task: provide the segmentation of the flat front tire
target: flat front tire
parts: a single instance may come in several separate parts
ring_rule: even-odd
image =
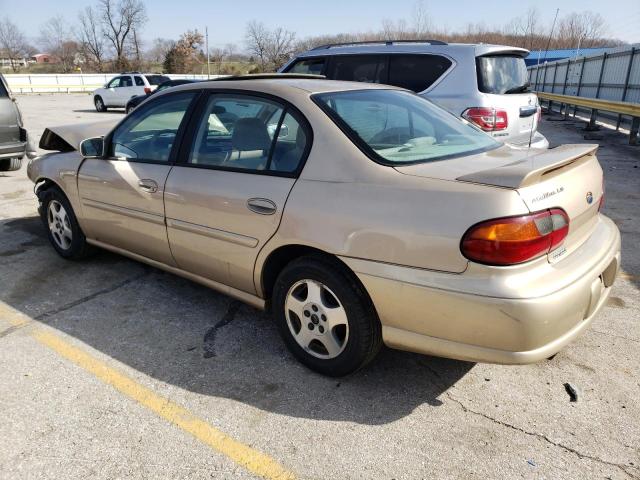
[[[89,255],[93,252],[93,248],[86,242],[86,238],[78,223],[74,212],[66,196],[58,188],[49,188],[39,195],[41,204],[40,209],[40,215],[47,232],[47,235],[53,247],[57,252],[61,256],[68,259],[80,259]]]
[[[365,290],[352,273],[337,261],[321,257],[310,256],[300,258],[287,265],[277,278],[273,294],[273,313],[281,335],[289,349],[297,359],[308,367],[322,374],[332,376],[343,376],[360,369],[375,357],[382,344],[380,323],[374,308]]]

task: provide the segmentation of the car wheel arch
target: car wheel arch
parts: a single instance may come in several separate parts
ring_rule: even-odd
[[[267,308],[270,308],[271,298],[276,281],[279,275],[288,264],[302,257],[313,257],[324,261],[332,265],[345,271],[360,287],[367,296],[369,302],[373,303],[366,289],[354,271],[336,255],[317,248],[301,244],[286,244],[276,248],[268,254],[261,266],[259,290],[264,298],[267,300]]]

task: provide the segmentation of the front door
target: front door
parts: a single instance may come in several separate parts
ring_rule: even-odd
[[[238,93],[214,94],[208,98],[200,116],[189,127],[190,142],[185,141],[180,160],[170,173],[165,189],[165,205],[169,241],[173,255],[179,267],[199,275],[254,294],[253,269],[258,252],[277,230],[287,197],[296,179],[308,150],[309,128],[302,116],[275,100]]]
[[[169,265],[174,265],[167,239],[163,200],[166,179],[172,167],[173,156],[172,152],[176,137],[190,104],[198,92],[192,91],[160,97],[125,119],[106,140],[106,158],[86,159],[80,168],[78,182],[85,233],[88,238],[135,253]]]

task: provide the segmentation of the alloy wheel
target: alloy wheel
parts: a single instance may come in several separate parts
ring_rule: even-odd
[[[346,311],[336,296],[326,285],[314,280],[304,279],[295,283],[288,291],[285,304],[285,315],[290,332],[298,344],[309,354],[321,359],[333,359],[340,355],[344,350],[347,344],[349,335],[349,326]]]
[[[49,204],[47,215],[49,229],[56,244],[63,250],[68,250],[71,246],[73,235],[68,214],[61,203],[56,200],[52,200]]]

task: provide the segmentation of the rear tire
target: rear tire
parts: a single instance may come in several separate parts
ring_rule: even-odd
[[[285,343],[294,356],[306,366],[322,374],[335,377],[349,374],[363,367],[374,358],[382,346],[381,325],[369,296],[355,276],[336,260],[318,256],[307,256],[295,260],[286,266],[276,280],[273,295],[273,313],[280,333]]]
[[[77,260],[84,258],[92,254],[96,250],[86,242],[86,238],[78,223],[74,212],[67,198],[58,188],[52,187],[38,194],[41,204],[39,211],[42,220],[47,232],[47,235],[53,247],[62,258]]]
[[[108,108],[104,103],[103,99],[99,96],[95,96],[97,97],[94,97],[94,104],[97,112],[105,112],[109,109]]]
[[[12,158],[10,159],[4,159],[0,160],[0,171],[12,171],[19,170],[22,165],[22,158]]]

